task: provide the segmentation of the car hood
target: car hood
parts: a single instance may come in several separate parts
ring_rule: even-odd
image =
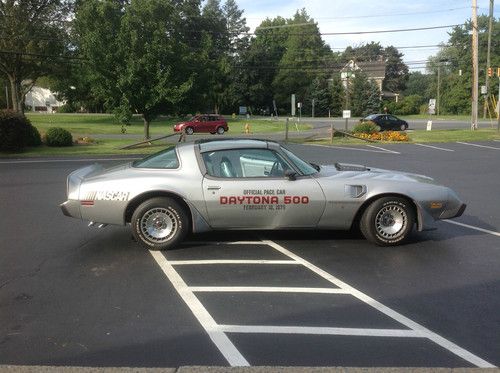
[[[396,181],[419,182],[434,184],[436,184],[433,178],[423,175],[398,171],[367,167],[362,165],[342,163],[337,163],[334,165],[321,165],[319,177],[351,179],[389,180]]]

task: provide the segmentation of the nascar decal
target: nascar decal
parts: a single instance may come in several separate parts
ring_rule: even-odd
[[[97,200],[106,201],[127,201],[129,198],[129,192],[119,191],[92,191],[94,192],[90,192],[86,193],[85,198],[82,200],[91,201]]]
[[[253,189],[249,190],[243,190],[242,195],[226,196],[220,196],[219,201],[220,205],[238,205],[242,206],[244,210],[284,210],[287,205],[300,205],[309,204],[309,197],[297,195],[292,196],[286,194],[286,190],[281,189],[275,190],[268,190]]]

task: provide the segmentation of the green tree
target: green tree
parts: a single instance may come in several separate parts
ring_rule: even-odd
[[[121,23],[121,27],[118,40],[119,50],[123,57],[123,63],[117,66],[118,73],[117,88],[121,95],[120,99],[129,104],[131,109],[142,114],[144,123],[144,138],[149,139],[149,124],[158,114],[172,110],[174,105],[181,101],[186,93],[191,89],[193,77],[189,70],[183,71],[182,66],[191,63],[191,56],[187,48],[178,37],[178,32],[174,27],[178,15],[171,1],[165,0],[132,0],[130,4],[126,9]]]
[[[289,34],[286,44],[286,50],[282,57],[278,67],[278,71],[273,81],[273,86],[278,104],[283,107],[287,106],[291,94],[296,94],[298,102],[307,102],[309,98],[309,87],[316,74],[315,70],[319,67],[324,67],[323,61],[330,51],[322,39],[317,24],[309,17],[304,9],[296,12],[289,24],[301,24],[301,27],[293,27]]]
[[[408,80],[408,76],[409,72],[408,66],[403,62],[403,54],[399,52],[394,46],[389,46],[384,49],[384,56],[386,63],[386,69],[385,78],[383,82],[383,89],[392,92],[402,92],[406,88],[406,84]]]
[[[329,83],[326,76],[318,76],[314,78],[309,89],[310,93],[310,97],[311,101],[314,100],[315,116],[324,116],[328,115],[332,101],[332,92],[329,86]],[[307,102],[306,110],[310,107],[309,102]]]
[[[351,81],[350,88],[350,107],[353,116],[362,116],[366,113],[368,108],[367,103],[369,99],[372,100],[370,103],[370,109],[373,104],[373,84],[370,83],[367,77],[364,73],[357,71]],[[379,93],[377,87],[377,95]]]
[[[432,98],[437,96],[437,73],[439,67],[441,80],[440,99],[440,112],[451,114],[470,114],[471,107],[470,102],[472,82],[472,58],[470,34],[472,30],[472,24],[470,20],[464,24],[453,28],[448,41],[435,56],[430,58],[426,68],[433,78],[432,83],[429,88]],[[478,16],[479,56],[479,85],[484,84],[486,71],[486,60],[488,25],[489,19],[486,15]],[[494,17],[492,32],[491,57],[491,67],[500,66],[500,45],[495,41],[500,40],[500,20]],[[497,83],[496,79],[489,79],[489,92],[495,92],[497,88]]]
[[[341,115],[345,104],[345,97],[346,93],[339,74],[334,74],[330,81],[331,103],[330,101],[331,115],[333,116],[337,116]]]
[[[406,96],[414,95],[418,95],[422,97],[426,100],[430,99],[429,92],[429,88],[434,78],[431,74],[424,74],[418,70],[414,72],[410,72],[408,78],[407,85],[406,83],[406,88],[403,93]]]
[[[376,83],[372,80],[368,80],[366,88],[366,99],[364,109],[362,113],[363,117],[371,114],[379,112],[380,110],[381,101],[379,88]]]
[[[11,108],[19,112],[23,112],[23,104],[26,93],[32,88],[38,78],[49,73],[64,60],[67,44],[66,17],[70,9],[71,1],[57,0],[26,0],[24,1],[0,1],[0,70],[9,81],[10,91]]]
[[[272,104],[274,97],[274,91],[272,85],[278,70],[278,66],[285,52],[289,29],[285,27],[287,20],[281,17],[276,18],[264,20],[255,31],[256,35],[251,41],[248,49],[242,54],[239,68],[241,76],[240,80],[246,89],[243,90],[244,94],[244,99],[247,105],[255,109],[272,110]]]

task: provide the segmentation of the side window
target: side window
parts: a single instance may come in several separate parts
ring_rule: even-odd
[[[159,153],[154,154],[141,160],[136,161],[133,163],[133,167],[140,168],[148,168],[171,169],[175,169],[179,167],[179,161],[174,147],[166,150]]]
[[[279,154],[267,149],[239,149],[237,150],[226,150],[203,153],[203,160],[208,174],[215,177],[226,178],[251,178],[274,177],[284,177],[285,170],[292,169],[288,164]]]

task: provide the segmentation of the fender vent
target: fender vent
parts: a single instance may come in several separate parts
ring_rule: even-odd
[[[366,186],[364,185],[345,185],[345,195],[352,198],[359,198],[366,194]]]

